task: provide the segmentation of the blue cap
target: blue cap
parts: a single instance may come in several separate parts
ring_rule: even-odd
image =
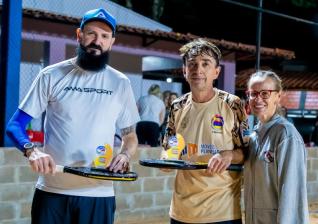
[[[114,34],[115,34],[116,26],[116,20],[112,15],[102,8],[97,9],[91,10],[85,13],[83,17],[80,25],[80,29],[83,30],[84,25],[89,22],[92,21],[100,21],[106,23],[112,29],[113,33]]]

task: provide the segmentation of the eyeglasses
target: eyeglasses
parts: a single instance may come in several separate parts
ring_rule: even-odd
[[[262,99],[266,99],[270,98],[272,92],[280,92],[277,90],[266,90],[256,91],[252,90],[254,91],[246,91],[246,94],[249,99],[256,99],[259,95]]]

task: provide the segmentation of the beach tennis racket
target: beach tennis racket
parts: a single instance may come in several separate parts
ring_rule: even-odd
[[[208,163],[198,162],[192,162],[181,160],[170,160],[150,159],[142,159],[144,160],[139,160],[139,164],[143,166],[157,168],[173,169],[188,170],[205,169],[208,167]],[[232,171],[237,171],[239,172],[243,170],[243,169],[242,165],[236,164],[231,164],[227,169],[227,170]]]
[[[73,174],[76,175],[91,178],[103,180],[118,181],[134,181],[136,180],[138,176],[135,172],[115,173],[106,169],[102,168],[82,167],[72,167],[66,166],[56,165],[56,172]]]

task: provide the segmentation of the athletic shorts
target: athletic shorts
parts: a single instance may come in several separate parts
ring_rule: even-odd
[[[159,125],[155,122],[145,121],[141,121],[137,123],[136,128],[136,132],[138,139],[138,143],[141,144],[147,144],[151,146],[151,147],[155,147],[160,145],[160,141],[159,136],[160,138],[160,129]]]
[[[32,206],[31,214],[32,220],[32,224],[102,224],[114,224],[114,217],[116,206],[115,201],[115,197],[91,197],[75,196],[51,193],[36,189],[34,195]]]

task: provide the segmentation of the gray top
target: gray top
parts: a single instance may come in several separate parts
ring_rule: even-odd
[[[278,115],[274,115],[270,121],[263,125],[259,124],[255,127],[255,131],[250,135],[250,148],[248,157],[244,165],[244,193],[246,216],[246,224],[302,224],[309,223],[306,182],[306,162],[307,152],[302,138],[294,126],[285,119]]]

